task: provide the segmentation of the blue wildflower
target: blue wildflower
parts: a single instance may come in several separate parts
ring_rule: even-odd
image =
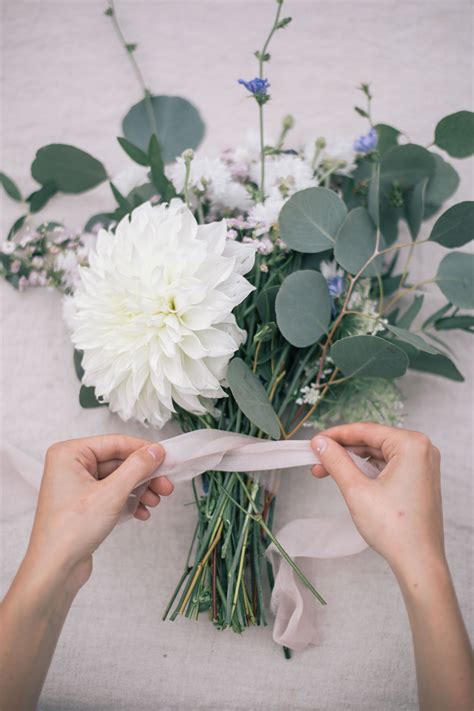
[[[371,128],[368,134],[360,137],[354,142],[354,150],[359,153],[367,153],[373,151],[377,147],[378,137],[377,132],[375,128]]]
[[[345,280],[344,276],[337,275],[327,279],[328,289],[331,297],[335,298],[339,296],[344,292],[345,288]]]
[[[270,85],[269,81],[266,79],[258,77],[248,81],[241,79],[238,80],[238,83],[242,85],[251,93],[257,98],[267,97],[267,92]]]

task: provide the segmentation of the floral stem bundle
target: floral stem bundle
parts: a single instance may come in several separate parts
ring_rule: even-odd
[[[147,88],[135,57],[137,45],[126,42],[112,1],[106,11],[132,63],[144,97],[126,113],[118,142],[133,164],[109,181],[114,205],[89,218],[79,235],[57,221],[34,225],[35,215],[59,193],[83,193],[109,179],[105,166],[86,152],[63,143],[40,147],[30,169],[39,187],[26,198],[8,175],[0,173],[3,188],[22,210],[0,248],[0,273],[14,288],[53,286],[65,294],[64,310],[75,349],[74,362],[81,385],[79,400],[84,408],[107,406],[122,418],[158,428],[173,418],[185,432],[208,428],[277,440],[293,438],[306,427],[321,429],[340,421],[373,420],[396,426],[403,406],[397,381],[410,369],[463,382],[446,338],[454,330],[474,332],[473,254],[459,251],[474,235],[474,202],[462,201],[437,214],[458,188],[458,174],[445,155],[459,160],[474,155],[474,114],[461,110],[440,120],[427,148],[410,142],[405,133],[388,124],[374,122],[370,85],[359,86],[365,105],[355,110],[368,124],[367,133],[354,140],[314,135],[304,145],[289,143],[295,119],[286,115],[276,141],[264,133],[264,113],[270,100],[270,83],[264,72],[270,60],[269,45],[275,34],[289,25],[291,18],[281,16],[283,0],[277,0],[276,14],[262,48],[256,52],[258,76],[239,82],[258,106],[258,133],[214,159],[195,152],[205,131],[198,110],[184,98],[153,95]],[[321,605],[326,602],[274,537],[273,526],[278,476],[264,478],[236,472],[209,471],[193,487],[197,523],[182,572],[163,617],[174,619],[180,614],[196,620],[203,614],[219,628],[241,632],[250,625],[266,625],[269,620],[268,597],[275,580],[265,551],[272,545]],[[413,255],[434,245],[446,249],[434,276],[417,281],[411,271]],[[434,309],[424,302],[428,287],[435,287],[443,301]]]

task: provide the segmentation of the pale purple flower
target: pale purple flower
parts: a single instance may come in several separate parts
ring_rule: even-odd
[[[25,276],[21,276],[19,279],[18,283],[18,287],[20,291],[24,291],[27,286],[28,286],[29,282],[27,277]]]
[[[16,259],[12,261],[10,265],[10,272],[14,274],[19,272],[21,266],[21,262],[18,260]]]
[[[377,132],[375,128],[371,128],[368,134],[359,137],[354,143],[354,150],[359,153],[368,153],[376,149],[378,140]]]

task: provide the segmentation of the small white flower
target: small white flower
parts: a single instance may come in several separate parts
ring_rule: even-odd
[[[308,405],[312,406],[316,404],[321,398],[320,390],[316,383],[312,383],[308,386],[303,386],[300,391],[300,396],[296,400],[296,404],[301,405]]]
[[[320,270],[322,274],[327,281],[333,279],[344,276],[344,271],[340,268],[335,260],[329,262],[325,261],[321,262],[320,266]]]
[[[275,156],[268,156],[265,161],[265,192],[269,199],[287,199],[296,192],[311,187],[317,186],[317,183],[313,177],[313,172],[308,164],[297,155],[279,155]],[[251,177],[258,185],[260,182],[261,161],[251,167]]]
[[[307,143],[304,148],[303,154],[306,161],[311,166],[313,170],[319,169],[319,172],[324,173],[331,165],[335,166],[333,172],[342,175],[348,175],[355,169],[356,165],[355,161],[356,155],[353,146],[353,141],[341,138],[332,138],[327,141],[325,148],[318,152],[317,160],[315,161],[316,148],[314,140]]]
[[[237,325],[232,311],[254,289],[243,276],[252,268],[255,256],[254,246],[226,240],[227,228],[225,221],[198,226],[191,212],[178,200],[173,200],[170,206],[143,204],[119,223],[115,235],[102,230],[89,257],[90,267],[80,269],[81,282],[66,307],[74,345],[83,352],[84,384],[94,387],[97,395],[125,420],[132,418],[160,427],[171,417],[175,403],[192,413],[205,413],[209,406],[208,400],[225,396],[222,388],[229,360],[247,336]]]
[[[11,255],[15,250],[17,246],[15,242],[6,240],[2,242],[1,249],[2,253],[6,255]]]
[[[280,197],[275,199],[268,198],[264,203],[257,203],[249,210],[248,217],[250,224],[256,227],[254,231],[256,236],[259,236],[269,232],[272,227],[277,224],[280,211],[286,201]]]
[[[141,166],[137,164],[132,164],[118,173],[112,180],[113,183],[122,195],[126,196],[135,188],[149,182],[148,174],[150,169],[145,166]]]
[[[250,207],[251,203],[250,195],[243,185],[233,180],[229,167],[221,159],[195,156],[189,167],[188,185],[193,204],[197,203],[197,198],[204,197],[210,200],[214,207],[233,209],[246,210]],[[179,195],[184,193],[186,174],[186,164],[183,158],[179,157],[173,164],[167,167],[166,172]]]

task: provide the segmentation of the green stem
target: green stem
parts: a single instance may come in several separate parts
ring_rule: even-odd
[[[134,55],[134,50],[129,49],[130,45],[126,40],[120,25],[118,21],[115,7],[114,0],[108,0],[109,9],[111,11],[109,15],[118,38],[125,50],[130,62],[133,71],[143,93],[144,97],[144,103],[151,131],[151,133],[157,136],[157,129],[153,107],[151,100],[151,92],[146,86],[142,73]]]

